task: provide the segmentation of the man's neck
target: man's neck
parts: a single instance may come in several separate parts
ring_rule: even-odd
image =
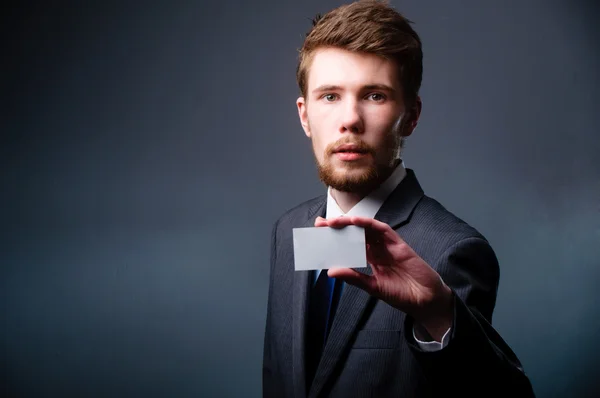
[[[331,195],[341,210],[346,213],[351,209],[364,198],[366,194],[355,193],[339,191],[332,188],[331,191]]]
[[[339,207],[344,213],[348,213],[351,209],[365,197],[370,194],[373,190],[366,192],[347,192],[341,191],[331,188],[331,195],[336,202]],[[382,177],[378,185],[378,186],[389,178],[398,164],[397,162],[394,167],[390,168]]]

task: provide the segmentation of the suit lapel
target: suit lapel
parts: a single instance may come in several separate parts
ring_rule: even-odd
[[[376,299],[363,290],[351,285],[346,284],[324,349],[323,354],[312,385],[308,397],[317,397],[321,392],[349,347],[357,329],[365,315],[375,303]],[[374,218],[388,224],[394,229],[406,222],[416,205],[423,196],[423,192],[412,170],[407,169],[407,174],[403,180],[386,200]],[[355,269],[363,274],[372,275],[372,271],[370,267]],[[306,290],[303,297],[306,298]]]
[[[289,266],[293,273],[293,277],[292,324],[292,333],[293,337],[292,346],[293,376],[294,390],[296,398],[306,398],[305,351],[305,337],[306,315],[311,271],[294,271],[293,256],[292,257],[292,262]],[[326,210],[326,199],[319,202],[308,211],[309,216],[306,222],[299,227],[314,227],[315,219],[319,216],[324,217]]]
[[[407,169],[407,174],[400,184],[389,196],[383,204],[374,218],[389,225],[393,230],[406,222],[418,203],[424,195],[424,193],[412,169]]]

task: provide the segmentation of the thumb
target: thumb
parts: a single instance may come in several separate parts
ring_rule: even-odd
[[[328,276],[334,278],[340,279],[347,283],[355,286],[365,291],[371,295],[375,295],[376,291],[376,282],[374,277],[359,272],[353,269],[349,268],[331,268],[328,272]]]
[[[323,226],[327,226],[327,221],[325,218],[318,216],[315,220],[314,226],[316,227]]]

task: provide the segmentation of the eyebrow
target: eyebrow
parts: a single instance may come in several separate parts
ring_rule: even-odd
[[[361,87],[361,90],[380,90],[389,92],[394,94],[395,90],[391,87],[384,84],[372,84]],[[340,91],[344,89],[341,86],[333,85],[322,85],[313,90],[313,94],[329,91]]]

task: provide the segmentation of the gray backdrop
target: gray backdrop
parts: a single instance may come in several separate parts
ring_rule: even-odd
[[[262,342],[268,284],[270,229],[276,218],[288,208],[325,192],[316,175],[309,144],[297,120],[295,72],[297,51],[315,13],[328,11],[340,1],[184,2],[23,2],[3,10],[1,95],[0,297],[1,393],[17,397],[168,397],[251,397],[260,395]],[[539,397],[593,396],[598,390],[600,318],[597,294],[600,277],[600,113],[598,1],[494,1],[396,0],[391,3],[414,21],[424,43],[423,117],[405,152],[405,164],[416,171],[426,192],[488,236],[501,261],[501,281],[494,324],[522,360]]]

